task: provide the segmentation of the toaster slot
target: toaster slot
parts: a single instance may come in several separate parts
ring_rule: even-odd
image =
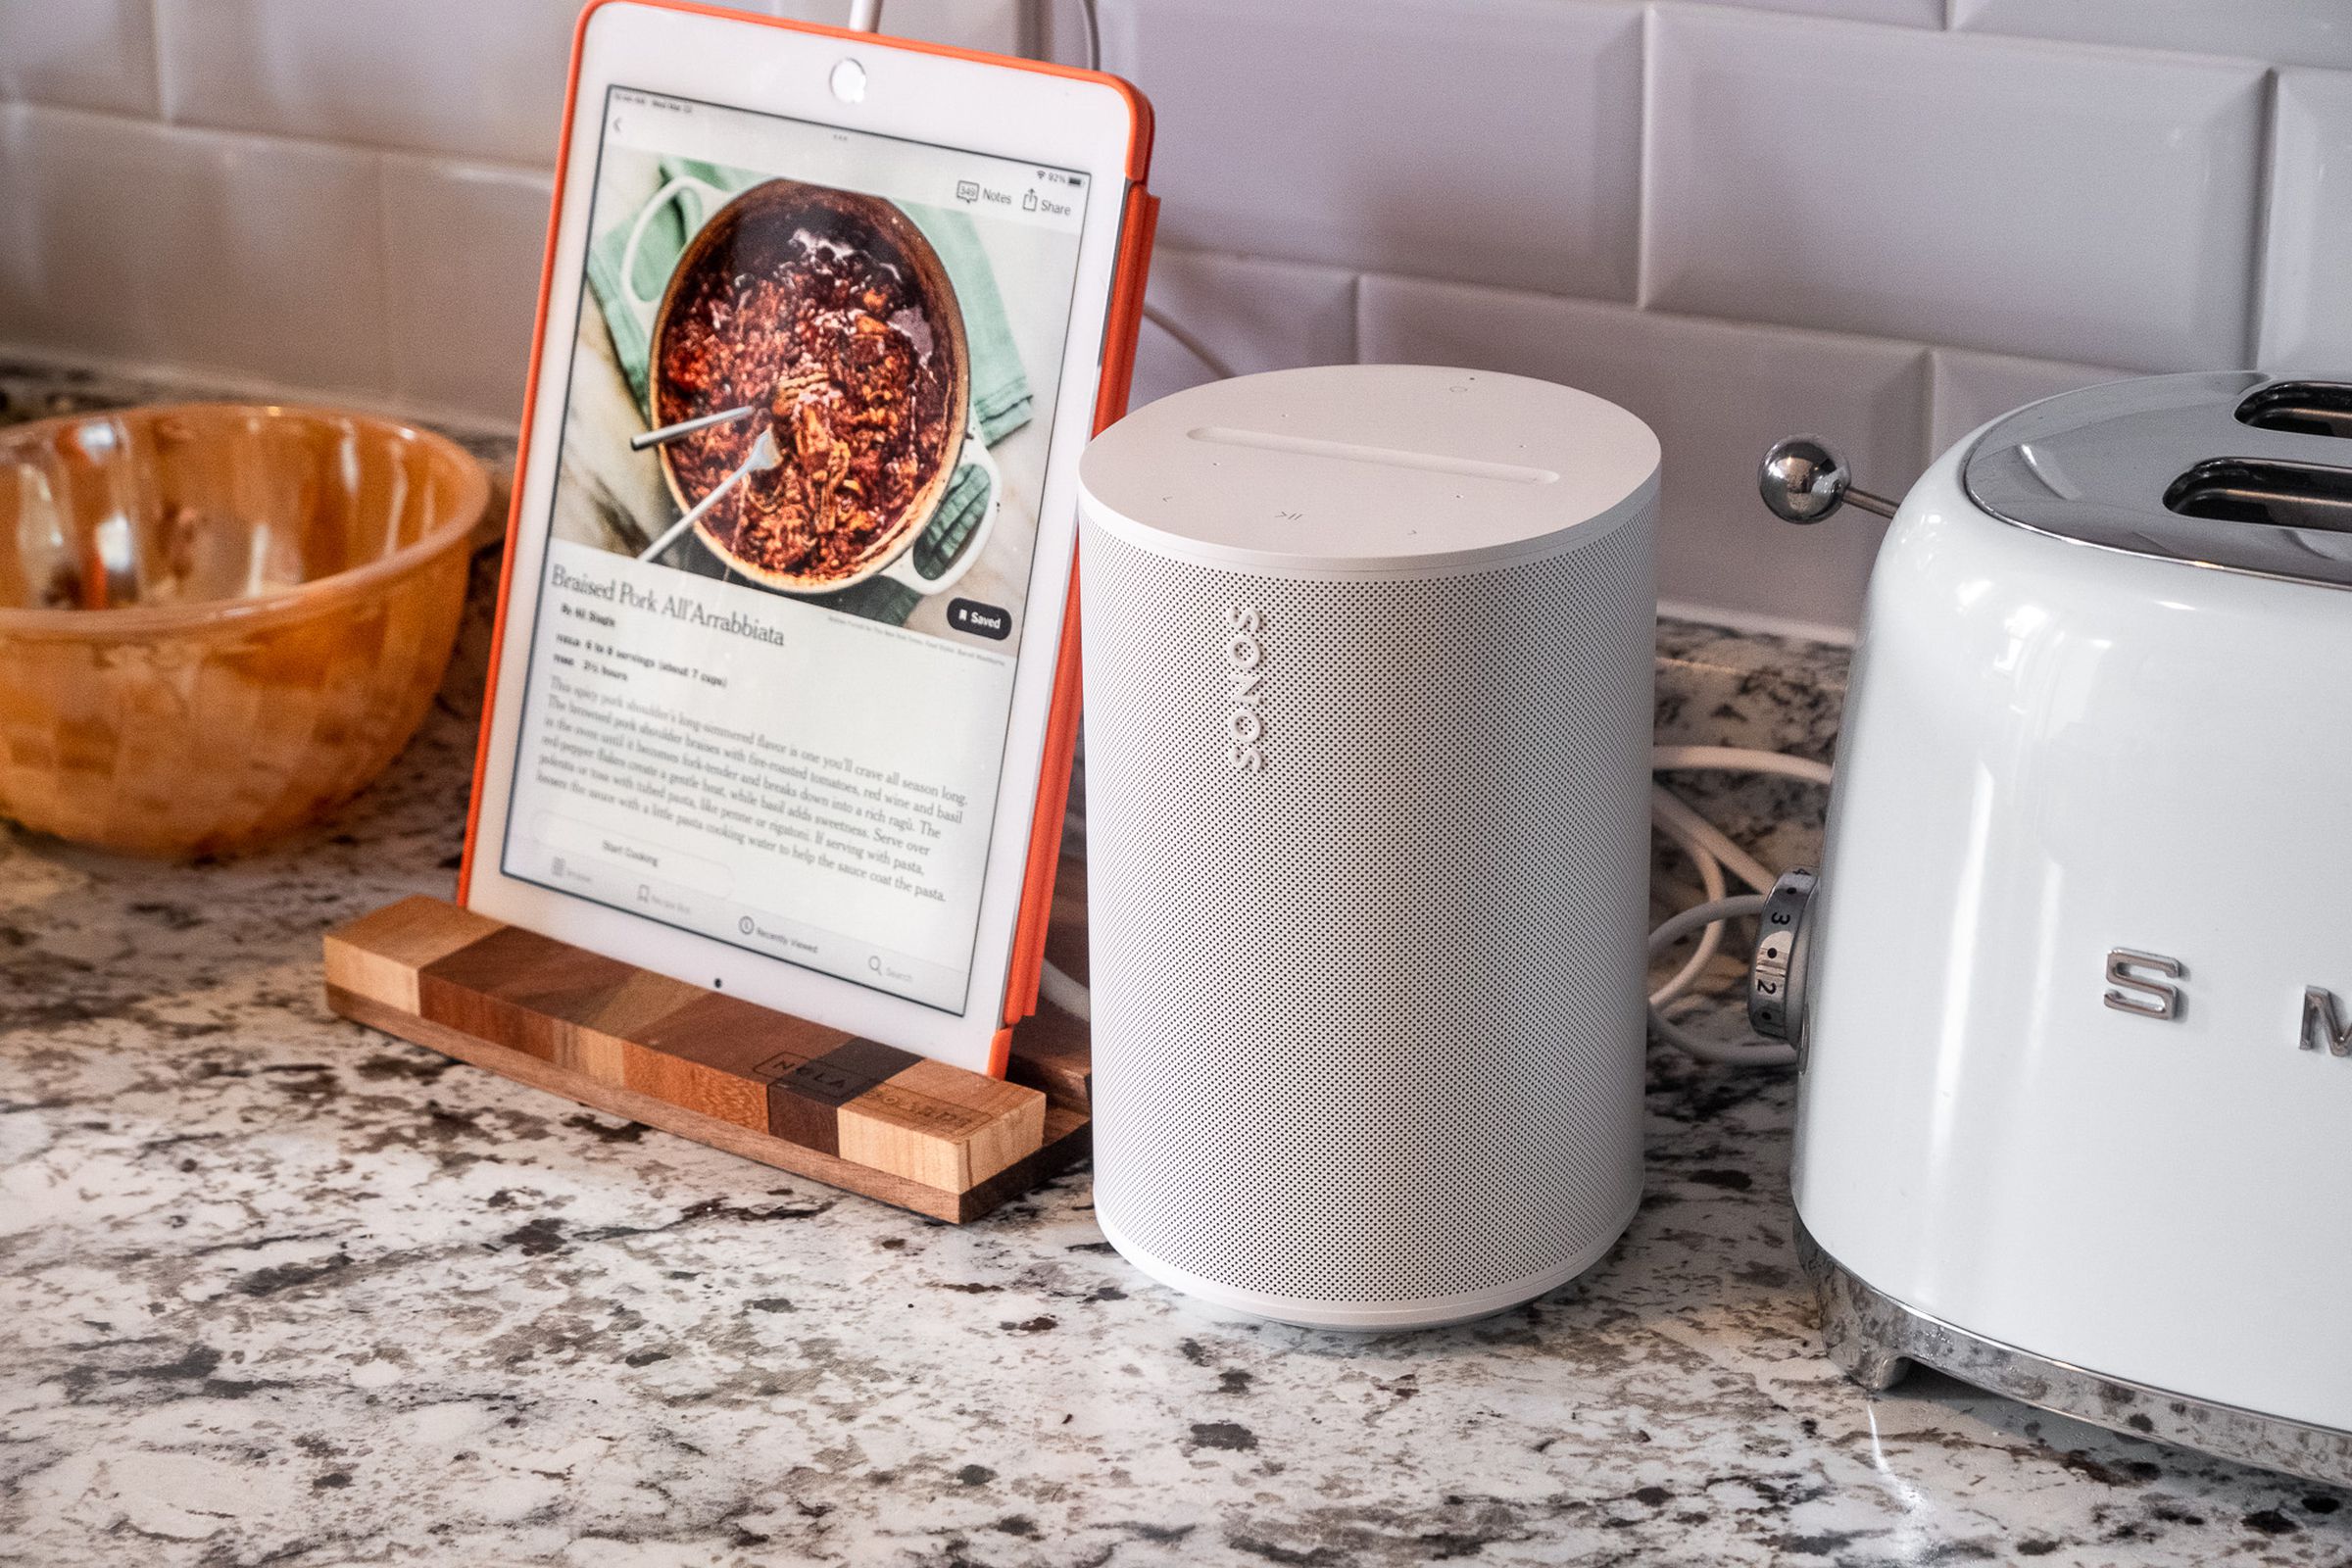
[[[2352,437],[2352,384],[2313,380],[2278,381],[2261,387],[2239,402],[2234,415],[2240,422],[2259,428],[2298,433]]]
[[[2282,527],[2352,533],[2352,469],[2284,461],[2227,458],[2202,462],[2175,480],[2164,496],[2165,507],[2181,515],[2227,521],[2265,523]]]

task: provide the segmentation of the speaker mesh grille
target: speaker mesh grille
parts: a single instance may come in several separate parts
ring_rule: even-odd
[[[1513,1285],[1607,1239],[1639,1193],[1647,755],[1654,636],[1649,513],[1552,560],[1470,576],[1396,583],[1306,582],[1250,577],[1151,556],[1089,524],[1082,529],[1098,1207],[1128,1241],[1166,1263],[1237,1289],[1336,1303],[1410,1301]],[[1264,772],[1237,771],[1226,761],[1228,612],[1238,606],[1262,616]]]

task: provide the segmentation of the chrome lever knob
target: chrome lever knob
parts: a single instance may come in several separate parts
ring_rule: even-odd
[[[1846,503],[1885,518],[1894,515],[1896,503],[1851,485],[1850,473],[1844,463],[1823,443],[1812,437],[1794,436],[1777,442],[1766,452],[1758,471],[1758,491],[1766,507],[1785,521],[1803,525],[1821,521]]]

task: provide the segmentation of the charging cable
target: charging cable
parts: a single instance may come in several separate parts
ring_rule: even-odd
[[[1649,934],[1648,951],[1654,956],[1697,931],[1698,946],[1672,977],[1647,997],[1649,1029],[1657,1038],[1705,1062],[1740,1065],[1784,1065],[1795,1060],[1793,1047],[1760,1041],[1718,1043],[1695,1036],[1667,1017],[1662,1008],[1691,991],[1720,950],[1725,923],[1758,913],[1776,878],[1773,872],[1668,789],[1652,785],[1652,826],[1693,861],[1704,901],[1672,916]],[[1828,765],[1808,759],[1751,749],[1697,746],[1666,746],[1653,749],[1652,771],[1734,771],[1759,773],[1827,786],[1833,773]],[[1238,373],[1218,353],[1168,313],[1147,300],[1141,315],[1219,379],[1232,378]],[[1090,989],[1049,960],[1041,968],[1040,991],[1044,999],[1080,1019],[1092,1022]],[[1078,0],[1088,69],[1102,70],[1102,42],[1097,0]],[[883,0],[853,0],[848,24],[853,30],[873,31],[879,28]],[[1728,897],[1727,871],[1753,891]],[[1083,805],[1071,808],[1064,829],[1074,820],[1083,833]]]
[[[1049,960],[1041,967],[1040,992],[1047,1000],[1082,1020],[1091,1021],[1091,993],[1086,986]],[[1142,314],[1219,378],[1232,378],[1236,372],[1213,351],[1180,323],[1147,302]],[[852,0],[846,25],[850,30],[868,33],[879,31],[884,0]],[[1101,30],[1095,0],[1079,0],[1085,25],[1089,68],[1100,71],[1102,55]],[[1083,830],[1083,812],[1073,812]]]
[[[1793,1064],[1797,1056],[1793,1046],[1754,1040],[1724,1044],[1701,1039],[1666,1016],[1662,1008],[1686,991],[1718,949],[1724,921],[1758,913],[1777,877],[1671,791],[1653,786],[1653,823],[1698,864],[1705,902],[1671,917],[1652,932],[1649,948],[1654,956],[1699,929],[1700,948],[1677,975],[1650,997],[1649,1027],[1654,1036],[1699,1059],[1715,1063],[1758,1066]],[[1655,771],[1718,771],[1764,774],[1825,786],[1834,778],[1830,765],[1808,759],[1752,749],[1697,746],[1654,747],[1651,763]],[[1721,869],[1709,876],[1710,859],[1752,889],[1748,895],[1725,899]]]
[[[1722,860],[1685,827],[1681,818],[1658,812],[1654,797],[1663,797],[1664,791],[1655,791],[1653,799],[1652,827],[1686,854],[1699,874],[1703,902],[1712,903],[1726,898],[1728,890]],[[1690,959],[1667,983],[1649,995],[1648,1005],[1660,1009],[1694,985],[1718,952],[1724,927],[1723,921],[1713,921],[1702,927],[1699,944]]]
[[[1170,338],[1218,379],[1232,379],[1238,373],[1219,354],[1163,310],[1147,300],[1142,309],[1143,317]],[[1102,70],[1102,52],[1101,26],[1096,0],[1079,0],[1078,7],[1085,29],[1085,51],[1088,70]]]
[[[1143,317],[1168,336],[1220,380],[1234,378],[1237,373],[1221,357],[1199,337],[1158,307],[1147,300],[1142,309]]]
[[[1722,1065],[1778,1066],[1793,1064],[1797,1055],[1792,1046],[1756,1040],[1718,1042],[1699,1037],[1665,1015],[1664,1007],[1690,991],[1719,950],[1725,923],[1760,913],[1777,875],[1668,789],[1652,786],[1652,823],[1659,833],[1690,858],[1698,873],[1704,902],[1677,912],[1650,932],[1646,950],[1654,957],[1696,933],[1699,946],[1674,976],[1647,997],[1649,1030],[1655,1037],[1701,1061]],[[1656,771],[1719,771],[1765,774],[1827,786],[1833,776],[1830,765],[1808,759],[1758,750],[1718,747],[1669,746],[1653,749],[1652,764]],[[1050,961],[1041,970],[1041,995],[1060,1008],[1091,1023],[1091,990]],[[1727,870],[1753,891],[1728,897]]]
[[[1760,1041],[1717,1042],[1694,1035],[1667,1018],[1654,1004],[1649,1010],[1649,1028],[1658,1038],[1701,1061],[1730,1065],[1770,1066],[1790,1065],[1797,1059],[1793,1046]],[[1686,908],[1659,925],[1650,935],[1647,949],[1653,956],[1700,926],[1760,913],[1767,901],[1764,894],[1749,894],[1715,900]]]
[[[1049,960],[1042,964],[1040,979],[1040,993],[1047,1000],[1083,1021],[1091,1022],[1091,989]]]

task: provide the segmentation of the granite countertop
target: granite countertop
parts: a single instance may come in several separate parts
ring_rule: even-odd
[[[2343,1494],[2054,1419],[1929,1374],[1874,1398],[1845,1384],[1820,1353],[1790,1245],[1788,1076],[1650,1056],[1647,1199],[1623,1245],[1580,1282],[1530,1306],[1452,1331],[1355,1338],[1225,1317],[1149,1283],[1112,1254],[1092,1220],[1084,1167],[970,1227],[945,1227],[552,1099],[329,1016],[320,999],[319,931],[402,895],[447,892],[463,833],[476,646],[410,752],[335,820],[273,851],[226,863],[170,866],[115,859],[16,834],[0,848],[0,1561],[44,1564],[567,1563],[584,1568],[680,1568],[775,1562],[981,1564],[1811,1562],[2329,1563],[2352,1556]],[[1825,750],[1843,662],[1835,651],[1670,625],[1661,635],[1664,734]],[[1769,856],[1791,859],[1818,824],[1800,785],[1707,801]]]

